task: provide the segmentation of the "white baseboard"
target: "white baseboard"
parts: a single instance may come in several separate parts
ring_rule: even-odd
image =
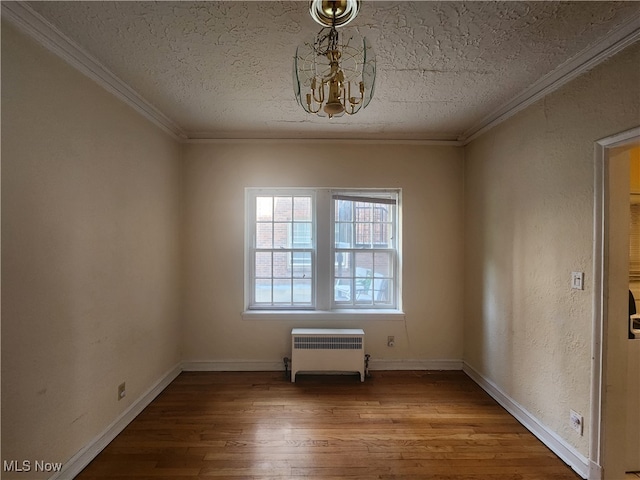
[[[284,361],[254,361],[232,360],[217,360],[215,361],[186,361],[182,363],[182,371],[190,371],[239,372],[247,371],[245,372],[274,371],[284,371]]]
[[[373,371],[378,370],[455,370],[462,370],[463,364],[461,360],[442,359],[438,360],[420,360],[416,359],[412,360],[408,359],[397,360],[371,359],[369,365],[369,369]]]
[[[469,365],[465,362],[463,365],[463,371],[492,397],[524,426],[576,472],[584,479],[591,478],[594,472],[590,473],[594,466],[588,459],[581,454],[553,431],[543,424],[529,412],[506,394],[492,382],[484,377]]]
[[[284,371],[284,361],[259,361],[223,360],[221,361],[189,361],[183,362],[182,367],[183,371],[252,371]],[[462,370],[463,362],[459,360],[397,360],[371,359],[369,365],[369,370]]]
[[[602,467],[596,463],[590,460],[589,461],[589,474],[588,479],[591,480],[602,480]]]
[[[49,480],[61,480],[72,479],[82,471],[115,437],[124,430],[129,423],[138,415],[181,373],[181,367],[179,363],[161,377],[150,389],[134,402],[111,424],[88,444],[67,461],[61,470],[49,478]]]

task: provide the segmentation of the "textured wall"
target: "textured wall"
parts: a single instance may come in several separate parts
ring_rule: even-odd
[[[2,31],[2,459],[64,462],[85,446],[179,361],[178,334],[180,284],[178,226],[180,191],[179,146],[147,121],[87,78],[3,23]],[[2,479],[49,477],[32,473],[2,473]],[[117,386],[126,380],[127,398],[117,401]]]
[[[460,359],[462,354],[462,188],[462,152],[460,148],[374,144],[288,143],[187,144],[185,155],[185,220],[186,254],[184,348],[186,361],[222,361],[226,360],[279,361],[290,352],[290,328],[295,327],[341,326],[365,328],[367,350],[374,359]],[[403,305],[407,320],[315,321],[250,320],[241,318],[244,299],[243,281],[244,263],[244,188],[261,186],[358,187],[399,187],[403,189]],[[396,335],[396,345],[393,349],[386,346],[386,335]]]
[[[527,109],[468,145],[465,151],[465,267],[465,360],[584,455],[588,456],[589,430],[581,437],[569,427],[569,408],[579,411],[589,426],[593,288],[593,249],[594,141],[638,125],[640,121],[638,89],[640,83],[639,46],[630,48]],[[571,271],[585,271],[585,290],[570,289]]]

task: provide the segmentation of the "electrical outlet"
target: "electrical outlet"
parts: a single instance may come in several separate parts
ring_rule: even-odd
[[[118,400],[119,400],[123,399],[126,395],[126,383],[124,382],[118,386]]]
[[[581,435],[583,434],[583,418],[581,415],[576,412],[572,410],[570,410],[570,424],[573,429],[578,433]]]
[[[395,343],[395,337],[393,336],[388,336],[387,341],[387,346],[390,347],[394,347]]]

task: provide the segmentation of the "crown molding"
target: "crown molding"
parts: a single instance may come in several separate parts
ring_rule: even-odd
[[[631,45],[640,39],[640,12],[632,17],[597,43],[585,49],[537,81],[511,100],[485,117],[465,132],[458,140],[465,145],[497,125],[584,73]]]
[[[96,59],[30,7],[27,3],[23,2],[1,2],[2,17],[85,75],[126,103],[163,130],[179,140],[183,140],[188,137],[177,124],[157,109]]]
[[[211,138],[193,137],[190,134],[184,142],[190,144],[260,144],[310,144],[319,143],[367,145],[398,145],[421,146],[441,146],[458,147],[463,146],[462,142],[457,140],[435,139],[392,139],[342,138],[317,138],[313,137],[303,138],[269,137],[271,138],[216,138],[212,136]]]

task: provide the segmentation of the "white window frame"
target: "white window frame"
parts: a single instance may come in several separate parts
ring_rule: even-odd
[[[402,311],[401,252],[402,241],[401,236],[401,189],[363,188],[344,189],[318,188],[245,188],[245,304],[242,317],[246,319],[262,318],[278,320],[287,319],[346,319],[365,316],[369,318],[389,320],[400,320],[405,318]],[[370,197],[390,193],[396,200],[396,211],[394,216],[395,262],[393,273],[395,280],[393,296],[394,301],[391,305],[382,307],[371,305],[342,305],[334,299],[335,217],[333,196],[337,195]],[[279,307],[271,307],[257,306],[253,304],[254,270],[253,254],[256,240],[256,224],[255,197],[270,196],[312,195],[312,242],[313,284],[312,289],[313,305],[305,308],[293,306]]]

